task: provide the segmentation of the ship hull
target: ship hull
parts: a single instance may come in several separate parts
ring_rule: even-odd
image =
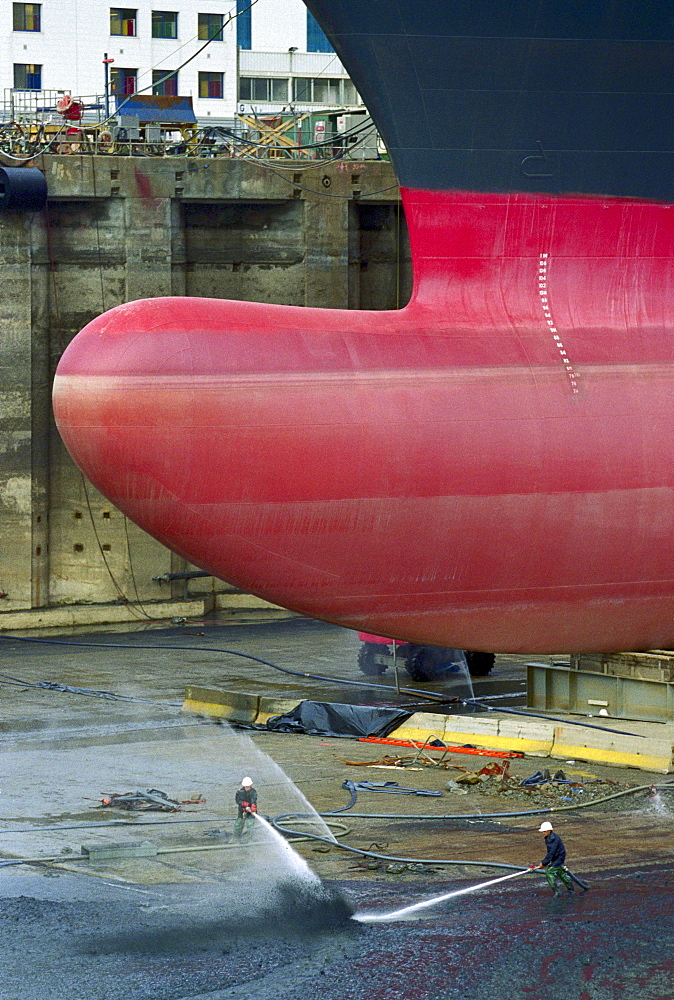
[[[460,648],[529,651],[639,648],[668,645],[674,640],[673,522],[674,412],[671,387],[674,346],[666,325],[667,305],[657,291],[672,282],[669,211],[658,205],[623,201],[406,192],[406,209],[414,231],[428,234],[416,246],[416,258],[430,282],[435,261],[443,294],[420,281],[410,304],[399,312],[367,313],[181,299],[130,303],[94,321],[71,345],[61,363],[54,391],[60,430],[73,456],[99,489],[146,530],[215,575],[298,611],[364,630]],[[635,233],[635,243],[610,259],[616,229]],[[639,242],[643,232],[650,233],[648,265]],[[636,301],[630,293],[636,283],[652,292]],[[434,235],[432,220],[454,219]],[[654,256],[653,231],[665,241]]]
[[[308,0],[377,118],[400,178],[415,267],[411,302],[397,313],[321,310],[197,299],[162,299],[128,303],[92,321],[65,351],[55,381],[54,404],[59,430],[76,462],[100,490],[142,527],[193,563],[275,603],[353,628],[421,643],[498,652],[590,651],[668,647],[674,642],[674,210],[671,201],[673,27],[662,3],[645,3],[637,16],[627,3],[442,2],[422,0]]]

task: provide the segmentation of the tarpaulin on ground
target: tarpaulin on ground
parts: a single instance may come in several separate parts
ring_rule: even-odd
[[[384,708],[334,703],[324,703],[312,701],[302,701],[290,712],[270,718],[267,722],[267,728],[274,731],[303,733],[319,735],[354,736],[386,736],[405,721],[412,714],[402,709]]]

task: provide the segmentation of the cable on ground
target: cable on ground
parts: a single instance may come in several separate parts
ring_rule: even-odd
[[[272,826],[285,837],[300,840],[314,840],[354,854],[382,861],[433,866],[460,866],[502,869],[525,872],[529,867],[499,862],[458,859],[424,859],[384,854],[380,851],[357,848],[337,840],[286,826],[285,821],[292,821],[297,827],[315,821],[313,814],[301,813],[285,813],[268,819]],[[537,815],[572,811],[597,805],[610,800],[642,791],[665,790],[674,791],[674,779],[660,783],[633,787],[589,802],[560,807],[499,813],[458,814],[452,815],[400,814],[372,814],[350,813],[350,818],[406,820],[431,820],[437,822],[452,820],[469,821]],[[65,824],[0,830],[1,835],[29,832],[116,827],[155,826],[206,822],[213,823],[234,822],[232,817],[197,817],[189,818],[158,820],[116,820],[93,823]],[[53,858],[13,859],[0,862],[0,867],[21,864],[61,862],[68,860],[67,856],[60,855]],[[345,810],[339,809],[316,814],[325,821]],[[199,845],[204,849],[214,849],[230,845]],[[158,853],[175,853],[171,848],[160,849]],[[346,827],[342,837],[351,831]],[[354,800],[345,809],[350,809]]]
[[[132,644],[80,642],[3,634],[0,638],[10,641],[28,642],[76,647],[139,649],[210,652],[236,656],[262,664],[287,675],[342,685],[385,691],[390,695],[396,693],[417,696],[428,701],[444,704],[459,703],[467,707],[474,706],[482,708],[487,711],[500,711],[510,714],[520,714],[549,721],[556,721],[563,724],[596,729],[621,735],[646,737],[641,734],[631,733],[570,719],[561,719],[557,717],[504,708],[497,708],[472,699],[461,699],[412,688],[401,687],[397,693],[395,687],[371,682],[315,674],[286,668],[260,657],[234,650],[219,647],[189,646],[174,644]]]

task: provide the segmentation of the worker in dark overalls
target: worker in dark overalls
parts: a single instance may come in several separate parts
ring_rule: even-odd
[[[234,824],[233,836],[236,841],[247,839],[251,835],[254,822],[254,816],[257,811],[257,793],[253,786],[251,778],[247,776],[242,779],[241,786],[235,794],[235,799],[238,809],[238,814]]]
[[[549,821],[544,821],[539,828],[539,832],[543,833],[547,850],[546,856],[538,866],[532,866],[532,870],[543,869],[547,881],[555,896],[561,895],[561,891],[558,885],[558,878],[569,892],[574,892],[574,887],[565,865],[566,851],[561,837],[554,832],[552,825]]]

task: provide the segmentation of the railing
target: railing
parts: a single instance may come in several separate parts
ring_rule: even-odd
[[[57,102],[63,98],[66,92],[62,90],[20,90],[5,88],[0,108],[0,122],[11,122],[36,124],[62,120],[56,109]],[[87,96],[73,95],[76,100],[83,104],[82,124],[100,123],[103,119],[105,112],[105,99],[103,95],[93,95]]]
[[[263,119],[244,115],[220,123],[150,124],[139,126],[136,119],[123,122],[98,120],[92,122],[67,120],[52,107],[35,101],[32,115],[27,104],[12,103],[13,116],[0,120],[0,153],[15,159],[31,158],[43,153],[66,155],[178,156],[225,157],[254,160],[267,159],[288,160],[376,159],[381,157],[376,130],[371,120],[365,116],[349,116],[346,131],[336,131],[331,122],[321,121],[322,131],[317,130],[315,122],[310,115],[278,116]]]

